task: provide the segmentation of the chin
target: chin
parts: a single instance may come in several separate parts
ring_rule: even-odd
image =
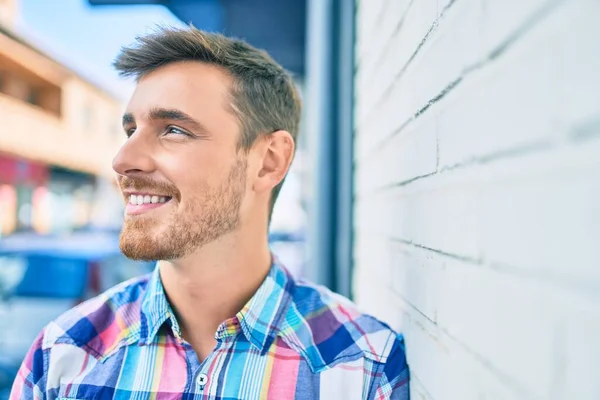
[[[157,260],[156,256],[159,251],[154,245],[154,243],[151,243],[135,240],[131,238],[125,238],[121,237],[120,242],[120,248],[123,254],[128,258],[133,260],[146,261],[150,261]]]
[[[126,240],[121,240],[120,244],[120,248],[123,254],[128,258],[133,260],[142,261],[174,260],[183,257],[180,251],[168,248],[158,246],[156,243],[142,242]]]
[[[119,239],[119,246],[123,254],[130,259],[142,261],[152,261],[162,259],[162,255],[166,252],[164,248],[164,244],[157,239],[160,235],[156,233],[157,229],[156,225],[152,227],[146,227],[136,226],[139,221],[135,220],[126,222],[121,232]]]

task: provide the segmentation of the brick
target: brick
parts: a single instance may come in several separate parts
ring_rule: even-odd
[[[356,231],[361,231],[361,234],[384,236],[390,231],[388,227],[391,222],[391,214],[392,208],[387,201],[387,196],[381,194],[368,196],[367,198],[356,198],[355,203],[355,214],[354,223]]]
[[[459,2],[446,10],[445,15],[439,20],[439,25],[429,40],[399,80],[394,82],[387,98],[370,116],[363,126],[359,127],[357,151],[359,157],[372,155],[373,149],[392,132],[411,119],[415,114],[443,91],[451,83],[460,77],[467,67],[476,63],[481,57],[480,51],[481,9],[479,2]],[[367,105],[372,100],[361,95],[359,99]]]
[[[391,83],[391,78],[405,66],[411,57],[417,50],[421,42],[425,40],[428,33],[433,26],[438,16],[437,9],[437,1],[427,0],[425,1],[415,1],[408,10],[404,24],[398,32],[387,53],[387,57],[379,67],[379,72],[383,77],[391,77],[387,84]],[[381,93],[388,87],[383,85],[379,89]]]
[[[460,187],[442,186],[425,190],[405,191],[400,189],[388,197],[394,209],[389,210],[387,227],[390,237],[410,242],[422,246],[458,256],[476,259],[480,257],[480,244],[478,214],[478,210],[480,206],[478,199],[478,188],[468,186]]]
[[[384,287],[365,270],[359,267],[356,279],[360,279],[360,284],[355,284],[355,299],[360,308],[388,323],[396,330],[403,333],[406,341],[408,362],[411,369],[411,376],[416,378],[412,385],[422,397],[440,400],[449,399],[479,399],[483,398],[515,400],[532,398],[532,394],[509,378],[503,377],[485,364],[470,351],[422,315],[419,311]]]
[[[412,96],[413,92],[410,87],[399,85],[394,85],[387,100],[383,102],[369,119],[368,123],[356,130],[355,158],[361,160],[367,157],[374,157],[374,149],[381,148],[381,144],[384,139],[388,138],[413,116]]]
[[[600,10],[600,4],[587,0],[565,2],[559,7],[551,8],[536,25],[525,31],[506,51],[471,74],[448,97],[440,114],[440,158],[442,166],[450,166],[476,158],[484,157],[552,139],[556,135],[557,127],[563,130],[572,126],[597,121],[599,113],[598,104],[595,100],[600,84],[594,74],[600,65],[597,57],[584,49],[592,48],[599,29],[592,19],[595,12]]]
[[[424,388],[430,397],[437,400],[451,400],[456,399],[467,400],[484,398],[489,399],[523,400],[532,398],[530,393],[517,386],[513,381],[501,377],[478,359],[464,347],[437,326],[426,319],[416,309],[399,299],[394,305],[397,310],[405,315],[401,320],[401,325],[396,328],[404,333],[406,342],[408,363],[411,370],[411,377],[415,376],[419,387]]]
[[[437,0],[438,14],[442,12],[453,0]]]
[[[447,97],[439,116],[440,167],[452,166],[500,153],[511,151],[517,148],[536,145],[552,139],[555,122],[552,116],[556,113],[558,105],[555,81],[556,73],[552,63],[553,57],[553,50],[546,46],[538,46],[538,42],[533,42],[516,49],[510,54],[485,66],[467,78]]]
[[[422,400],[434,400],[428,393],[420,381],[416,374],[411,374],[410,389],[410,393],[411,399]]]
[[[555,318],[553,305],[559,301],[551,290],[507,274],[457,261],[449,261],[446,266],[441,297],[445,299],[440,303],[438,311],[438,324],[450,335],[485,360],[504,375],[510,377],[536,396],[542,398],[549,395],[548,390],[552,383],[555,346]]]
[[[480,258],[481,238],[480,239],[478,188],[474,186],[441,186],[425,185],[415,185],[409,189],[397,188],[386,190],[374,195],[357,199],[356,228],[370,232],[381,233],[391,238],[415,244],[461,257],[476,259]],[[433,182],[443,183],[443,176]],[[432,178],[425,178],[426,182]]]
[[[391,44],[395,33],[400,29],[402,29],[401,22],[408,12],[411,4],[411,0],[388,0],[388,4],[383,13],[383,16],[380,27],[378,27],[377,36],[377,40],[385,45],[381,49],[382,54]],[[376,60],[376,57],[371,57],[370,60]],[[374,67],[378,67],[376,63]]]
[[[355,245],[354,250],[354,261],[356,266],[361,266],[366,269],[371,276],[380,280],[380,282],[389,282],[392,271],[392,262],[394,255],[392,248],[392,243],[384,237],[380,235],[363,232],[357,232],[354,241]]]
[[[437,311],[439,302],[444,300],[440,298],[441,280],[446,261],[444,257],[432,252],[402,243],[396,242],[392,246],[392,265],[390,277],[392,281],[392,290],[408,303],[434,322],[437,320]]]
[[[593,277],[596,288],[600,288],[600,273],[597,269],[599,254],[597,240],[600,236],[600,210],[596,210],[600,197],[596,195],[590,198],[590,190],[595,186],[594,192],[600,193],[600,173],[577,175],[531,181],[500,185],[492,188],[483,195],[486,218],[484,223],[485,253],[490,262],[513,265],[548,272],[562,271],[566,274],[571,274],[570,280],[580,280],[584,282]]]
[[[377,25],[378,20],[381,16],[384,9],[389,0],[374,0],[367,4],[360,1],[356,1],[356,56],[357,60],[362,60],[367,58],[373,54],[373,38],[377,31],[378,26]]]
[[[483,252],[489,263],[512,266],[544,278],[577,285],[593,291],[600,289],[600,271],[597,267],[600,254],[597,244],[600,237],[600,163],[600,139],[593,143],[557,150],[536,156],[525,157],[512,161],[512,166],[489,168],[490,182],[481,195]]]
[[[370,273],[368,265],[362,265],[354,270],[353,282],[354,286],[353,291],[354,300],[362,312],[375,316],[390,326],[398,332],[402,332],[403,328],[407,323],[408,315],[401,312],[397,306],[398,302],[398,297],[391,290],[388,286],[387,281],[383,281],[375,277]]]
[[[417,48],[437,18],[437,5],[435,1],[414,1],[407,13],[404,24],[394,37],[391,44],[386,50],[386,56],[377,67],[364,78],[368,80],[368,90],[358,90],[359,96],[367,95],[369,100],[357,107],[357,127],[362,127],[366,119],[375,111],[375,107],[380,104],[382,95],[392,85],[395,75],[403,68]],[[359,80],[359,88],[364,87]]]
[[[553,277],[557,280],[587,287],[593,290],[600,286],[600,274],[596,266],[598,255],[595,244],[600,236],[600,213],[596,206],[600,198],[599,168],[600,140],[573,146],[525,154],[435,175],[409,185],[369,195],[365,192],[357,197],[357,226],[451,254],[476,259],[482,258],[493,264],[512,267],[549,279]]]
[[[490,164],[476,165],[469,169],[457,170],[427,178],[406,188],[392,189],[368,196],[357,197],[357,221],[362,221],[361,227],[384,233],[393,237],[459,256],[474,258],[482,257],[494,264],[508,265],[559,277],[568,281],[598,287],[599,277],[595,262],[599,254],[595,248],[596,238],[600,237],[600,217],[596,206],[600,194],[598,170],[600,142],[516,157]]]
[[[356,78],[356,87],[362,93],[369,88],[374,78],[377,78],[377,73],[382,61],[393,41],[396,37],[395,34],[399,27],[401,21],[408,11],[411,0],[388,0],[386,10],[380,15],[381,19],[379,24],[372,27],[368,35],[372,37],[358,55],[359,64],[358,71]]]
[[[413,114],[421,109],[442,92],[445,88],[464,74],[467,68],[479,62],[484,56],[482,46],[482,15],[483,11],[480,0],[465,2],[458,1],[446,10],[444,14],[440,19],[436,32],[432,36],[426,48],[423,49],[408,69],[402,79],[403,85],[407,85],[414,89],[412,95]]]
[[[557,379],[564,381],[564,387],[561,399],[567,400],[572,399],[591,400],[600,398],[600,379],[598,379],[598,371],[600,371],[600,338],[600,305],[597,301],[588,305],[594,310],[572,312],[565,321],[565,349],[563,358],[557,366]]]
[[[557,53],[554,61],[558,64],[559,74],[557,80],[559,93],[560,105],[558,111],[558,118],[561,125],[567,128],[584,124],[592,120],[598,121],[600,117],[600,104],[597,99],[600,92],[600,80],[597,75],[600,70],[600,58],[597,51],[591,51],[598,47],[598,37],[600,37],[600,26],[597,21],[597,17],[600,13],[600,3],[592,0],[573,0],[558,9],[555,18],[560,20],[555,23],[569,27],[558,30],[554,37]]]
[[[437,129],[435,116],[433,113],[414,124],[408,129],[395,135],[374,157],[368,157],[358,164],[356,179],[361,192],[368,192],[378,188],[400,183],[435,172],[437,168]]]
[[[503,43],[530,19],[542,10],[549,7],[553,3],[557,2],[553,0],[522,0],[518,2],[514,2],[491,0],[484,0],[484,15],[483,19],[484,31],[483,30],[484,45],[487,51],[491,51]]]
[[[464,379],[457,381],[453,379],[461,375],[463,366],[454,363],[454,356],[459,356],[448,347],[448,341],[444,341],[437,326],[429,324],[418,316],[416,311],[408,308],[404,312],[409,313],[410,317],[402,330],[406,340],[408,361],[411,371],[428,391],[434,399],[467,398],[468,385],[466,385]]]

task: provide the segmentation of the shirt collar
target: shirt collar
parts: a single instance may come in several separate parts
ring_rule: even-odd
[[[161,326],[167,321],[169,321],[174,335],[178,340],[181,340],[181,332],[173,311],[166,297],[160,276],[159,267],[159,263],[157,263],[148,283],[147,289],[142,301],[141,312],[140,337],[140,343],[144,344],[148,344],[152,342],[157,334]]]
[[[236,316],[225,321],[219,326],[215,335],[217,341],[242,332],[249,342],[255,346],[262,352],[266,352],[279,332],[280,328],[290,304],[294,281],[291,275],[274,255],[273,261],[268,274],[252,297]],[[156,267],[149,281],[146,293],[143,300],[141,310],[141,322],[140,343],[148,344],[153,341],[160,328],[165,322],[169,320],[174,336],[181,341],[181,331],[171,307],[166,297],[159,273],[159,262]]]

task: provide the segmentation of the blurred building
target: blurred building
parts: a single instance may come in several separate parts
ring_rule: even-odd
[[[123,137],[119,124],[122,103],[98,85],[84,78],[25,40],[15,29],[18,7],[17,0],[2,0],[0,6],[0,236],[19,230],[32,229],[39,232],[64,231],[87,225],[98,215],[110,216],[115,214],[94,211],[105,206],[98,201],[109,194],[111,184],[103,181],[112,177],[110,162]]]

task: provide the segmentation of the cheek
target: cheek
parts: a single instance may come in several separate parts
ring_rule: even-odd
[[[202,199],[207,200],[212,195],[223,190],[228,183],[228,171],[226,167],[202,166],[203,167],[192,168],[188,169],[184,174],[173,178],[176,185],[181,194],[183,204],[187,200]]]
[[[211,152],[197,148],[192,151],[174,151],[164,155],[157,160],[158,170],[183,193],[187,191],[192,190],[199,185],[203,186],[210,185],[218,181],[220,177],[220,173],[223,169],[218,160]]]
[[[166,152],[157,160],[159,171],[181,192],[182,202],[187,198],[200,198],[205,197],[207,193],[221,188],[229,183],[231,172],[236,164],[237,158],[231,156],[231,149],[222,149],[213,142],[198,142],[188,148]]]

